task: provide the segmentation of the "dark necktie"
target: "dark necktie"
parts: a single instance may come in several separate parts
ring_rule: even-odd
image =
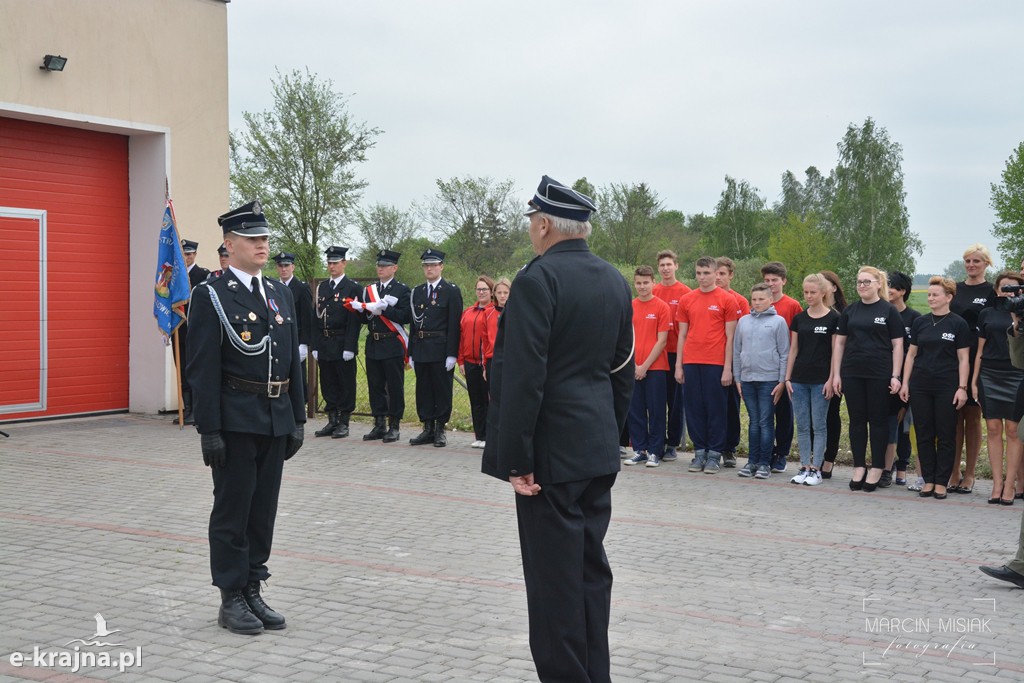
[[[252,292],[257,299],[264,308],[265,311],[266,306],[266,302],[263,297],[260,289],[258,276],[253,276],[251,284]]]

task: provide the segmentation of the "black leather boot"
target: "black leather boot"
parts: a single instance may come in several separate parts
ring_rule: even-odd
[[[336,439],[348,437],[350,432],[349,429],[349,421],[350,415],[346,413],[340,413],[338,424],[331,437]]]
[[[383,438],[386,434],[385,423],[385,418],[382,416],[374,416],[374,426],[372,430],[363,436],[364,441],[378,440]]]
[[[183,415],[182,416],[184,425],[194,425],[193,409],[192,396],[191,391],[186,390],[182,392]],[[173,421],[175,425],[179,424],[179,420],[176,416]]]
[[[419,445],[431,443],[434,441],[434,422],[429,420],[423,423],[423,431],[408,441],[412,445]]]
[[[383,438],[383,443],[390,443],[398,441],[400,437],[400,432],[399,428],[400,424],[400,420],[396,417],[388,417],[387,421],[388,423],[388,429]]]
[[[328,419],[328,423],[321,429],[317,431],[313,434],[317,437],[321,437],[332,436],[339,425],[340,416],[338,411],[328,411],[327,415]]]
[[[222,601],[218,616],[218,625],[233,633],[251,635],[262,633],[264,629],[263,623],[251,610],[241,589],[225,589],[220,589]]]
[[[260,594],[260,581],[250,581],[243,591],[244,599],[251,611],[267,630],[280,630],[285,628],[286,624],[284,616],[278,613],[265,603]]]
[[[435,429],[433,442],[433,446],[438,448],[447,446],[447,441],[445,433],[445,423],[437,421],[435,423]]]

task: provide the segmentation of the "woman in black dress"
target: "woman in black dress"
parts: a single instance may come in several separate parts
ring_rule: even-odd
[[[1011,365],[1006,331],[1012,323],[1010,313],[997,307],[982,310],[977,324],[978,346],[972,379],[972,391],[981,408],[986,424],[987,444],[993,479],[993,485],[988,504],[1012,505],[1014,501],[1014,483],[1019,474],[1023,444],[1018,440],[1018,422],[1013,410],[1018,390],[1024,380],[1024,372]],[[1002,291],[1003,285],[1024,285],[1024,278],[1012,271],[1004,271],[995,277],[995,289],[997,297],[1010,297],[1011,293]],[[1002,469],[1004,452],[1006,459],[1006,470]]]
[[[981,311],[992,306],[995,298],[994,288],[986,279],[986,269],[992,265],[991,253],[983,244],[973,244],[966,249],[963,255],[967,278],[958,284],[949,309],[967,321],[972,336],[969,359],[971,375],[977,348],[976,326]],[[981,408],[974,399],[969,397],[967,404],[957,412],[956,460],[949,484],[949,492],[972,493],[974,484],[976,466],[981,446]],[[962,473],[959,466],[959,455],[966,445],[966,459],[965,468]]]

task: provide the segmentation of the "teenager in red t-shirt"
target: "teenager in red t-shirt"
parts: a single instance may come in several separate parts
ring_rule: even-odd
[[[679,300],[691,290],[687,285],[677,280],[678,255],[672,250],[664,250],[657,253],[658,266],[661,282],[654,285],[653,295],[669,304],[672,317],[666,348],[669,368],[674,370],[678,337],[675,322],[675,316]],[[667,430],[663,460],[672,461],[677,459],[676,449],[685,446],[685,427],[683,405],[683,385],[675,381],[674,376],[670,376],[666,382]]]
[[[737,384],[734,383],[727,388],[727,431],[725,448],[722,459],[722,466],[728,468],[735,468],[737,463],[735,453],[740,441],[741,424],[740,419],[740,397]],[[736,300],[741,317],[750,313],[750,304],[744,295],[731,289],[731,282],[735,273],[735,265],[732,259],[724,256],[716,259],[716,285],[723,290],[732,294]]]
[[[699,288],[684,296],[678,305],[676,317],[678,336],[675,376],[678,382],[685,383],[684,402],[686,422],[696,452],[688,471],[712,474],[719,472],[721,454],[725,448],[727,428],[727,394],[725,388],[732,384],[732,341],[739,313],[734,297],[715,285],[715,259],[703,256],[695,263],[695,273]]]
[[[775,444],[772,456],[771,473],[785,473],[794,435],[794,418],[792,404],[787,393],[783,391],[783,395],[775,407]],[[798,301],[783,293],[783,289],[787,281],[787,270],[781,262],[769,262],[762,266],[761,273],[765,283],[770,287],[774,306],[777,314],[785,319],[787,326],[792,325],[793,318],[804,310]]]
[[[664,401],[669,370],[665,348],[672,320],[669,305],[653,295],[654,279],[653,269],[649,266],[640,266],[635,270],[634,281],[637,297],[632,301],[633,314],[635,381],[628,418],[629,435],[635,454],[625,462],[626,466],[644,463],[649,467],[659,466],[664,447],[665,423],[666,414]]]

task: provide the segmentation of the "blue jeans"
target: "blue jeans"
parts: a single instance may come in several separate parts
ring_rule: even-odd
[[[823,384],[808,384],[792,382],[793,391],[792,400],[795,416],[801,467],[812,466],[819,470],[824,460],[824,453],[827,441],[827,418],[830,401],[822,394]]]
[[[771,394],[777,383],[772,381],[764,382],[742,382],[742,396],[748,412],[749,420],[749,460],[752,464],[770,466],[775,436],[774,418],[775,408]]]

